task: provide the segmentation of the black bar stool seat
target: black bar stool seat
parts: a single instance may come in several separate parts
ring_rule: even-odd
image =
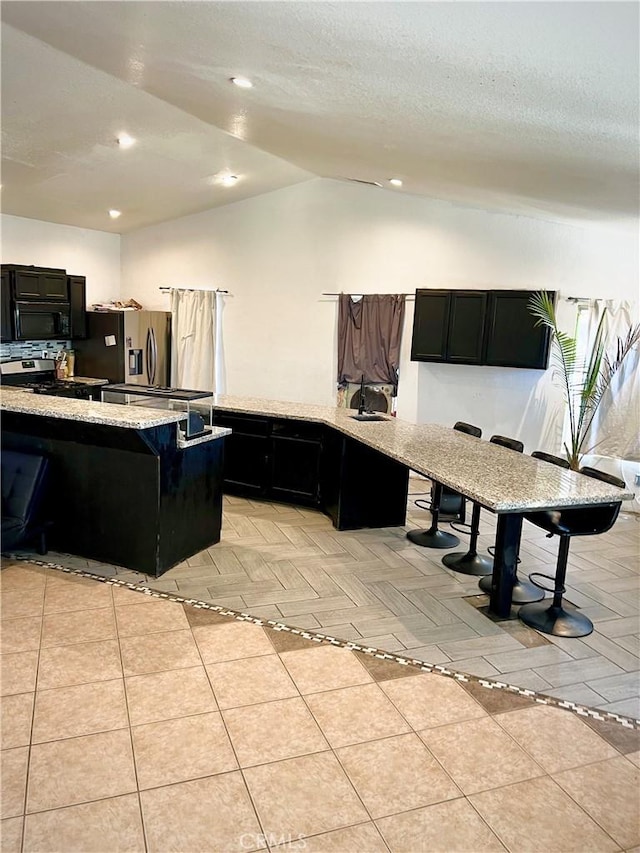
[[[407,532],[407,538],[414,544],[424,547],[440,549],[450,549],[456,547],[460,542],[459,538],[450,533],[440,530],[438,524],[442,506],[446,502],[448,510],[459,499],[461,508],[459,511],[464,519],[464,497],[459,493],[444,486],[440,483],[434,482],[432,490],[431,512],[432,516],[432,523],[430,529],[416,529]],[[481,431],[478,427],[462,422],[457,422],[452,429],[479,438],[481,437]],[[445,493],[447,498],[442,499]]]
[[[596,535],[608,531],[617,520],[622,501],[587,508],[542,511],[525,514],[524,518],[535,525],[560,537],[555,577],[536,572],[529,575],[532,582],[544,590],[553,592],[552,602],[544,601],[528,604],[520,608],[518,616],[527,625],[543,633],[570,638],[586,636],[593,632],[593,623],[583,614],[576,611],[567,611],[562,606],[570,541],[572,536]],[[581,469],[581,473],[620,488],[627,487],[620,478],[586,467]],[[543,580],[553,581],[553,588],[544,585]]]

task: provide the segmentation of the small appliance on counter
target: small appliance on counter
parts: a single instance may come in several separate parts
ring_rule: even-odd
[[[185,412],[185,420],[178,423],[184,439],[189,440],[211,433],[213,404],[199,403],[197,410],[192,408],[193,401],[202,401],[212,397],[212,392],[156,385],[148,386],[125,383],[104,385],[101,390],[101,398],[103,402],[115,402],[181,411]]]
[[[23,389],[38,394],[46,394],[65,397],[89,400],[94,399],[100,384],[99,380],[84,382],[80,379],[58,379],[56,373],[56,360],[47,358],[31,359],[13,360],[0,363],[0,378],[3,385],[10,387]]]

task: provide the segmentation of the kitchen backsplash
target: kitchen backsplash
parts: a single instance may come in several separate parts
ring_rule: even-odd
[[[49,353],[47,357],[55,358],[56,353],[64,349],[70,349],[72,345],[70,341],[54,341],[49,340],[45,341],[12,342],[0,344],[0,360],[5,361],[13,359],[23,359],[40,358],[45,350]]]

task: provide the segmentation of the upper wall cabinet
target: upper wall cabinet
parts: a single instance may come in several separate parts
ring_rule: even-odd
[[[411,359],[418,361],[446,361],[446,351],[448,336],[448,328],[450,305],[450,292],[442,290],[417,290],[412,341]]]
[[[43,299],[54,301],[68,301],[69,297],[66,271],[60,269],[28,268],[17,266],[8,266],[13,280],[13,293],[16,300]]]
[[[0,298],[1,302],[0,309],[0,342],[7,342],[13,340],[13,328],[11,306],[11,293],[10,288],[11,284],[8,270],[2,269],[1,274],[1,281]]]
[[[529,302],[532,292],[526,291],[490,291],[489,296],[487,314],[485,364],[490,365],[523,368],[546,369],[549,357],[550,331],[547,327],[535,325],[536,321],[529,309]]]
[[[528,303],[533,291],[425,290],[417,290],[416,297],[411,359],[415,361],[437,361],[450,363],[543,369],[547,368],[550,337],[548,329],[535,326],[535,319],[529,310]]]
[[[482,364],[484,331],[487,297],[486,291],[473,291],[417,290],[416,297],[411,359],[418,361],[437,361],[466,364]]]

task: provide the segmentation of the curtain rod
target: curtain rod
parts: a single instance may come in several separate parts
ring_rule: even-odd
[[[404,296],[408,298],[415,298],[415,293],[392,293],[388,294],[345,294],[352,296],[379,295]],[[322,293],[321,296],[338,296],[343,295],[342,293]]]
[[[166,286],[160,286],[159,289],[161,291],[168,292],[174,290],[193,292],[203,291],[210,292],[213,290],[213,292],[228,294],[230,291],[218,288],[213,289],[211,288],[174,288]]]

